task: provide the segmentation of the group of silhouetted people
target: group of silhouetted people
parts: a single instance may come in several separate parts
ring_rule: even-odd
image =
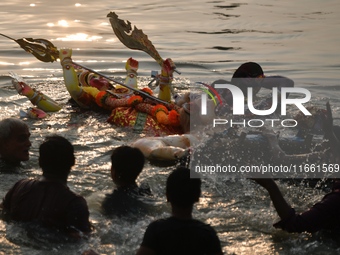
[[[7,192],[1,204],[2,213],[8,216],[10,220],[25,222],[35,222],[49,228],[61,230],[74,238],[80,238],[89,234],[93,228],[89,219],[89,212],[86,200],[81,196],[71,191],[67,185],[68,176],[75,163],[74,149],[72,144],[65,138],[59,135],[51,135],[46,137],[44,141],[39,148],[39,165],[42,170],[42,177],[35,179],[24,179],[19,181]],[[214,229],[203,222],[193,219],[192,214],[194,204],[199,201],[201,193],[201,179],[187,168],[183,167],[178,167],[169,174],[166,184],[166,199],[171,204],[172,214],[169,218],[157,220],[151,223],[146,230],[140,247],[136,254],[222,254],[220,241]],[[313,232],[324,229],[334,230],[340,228],[340,182],[335,179],[333,190],[306,212],[299,214],[287,203],[274,180],[270,179],[255,179],[255,181],[267,190],[281,221],[273,225],[289,232]],[[143,210],[135,198],[141,196],[152,196],[150,188],[142,185],[138,186],[136,181],[144,166],[144,156],[139,149],[128,146],[121,146],[114,149],[111,155],[111,177],[116,186],[112,194],[107,194],[102,204],[103,211],[110,214],[125,215],[137,208]],[[0,120],[0,170],[5,171],[12,166],[19,166],[21,161],[29,161],[29,150],[31,146],[29,128],[22,120],[11,118]],[[331,149],[335,162],[339,164],[339,143],[332,130],[333,122],[329,103],[325,120],[325,128],[326,136],[331,142]],[[281,153],[278,143],[272,135],[268,140],[273,152]],[[305,161],[311,155],[282,155],[291,159]],[[93,251],[87,251],[83,254],[97,254]]]
[[[33,222],[48,228],[61,230],[68,235],[77,239],[90,234],[93,227],[90,222],[88,207],[85,198],[71,191],[67,185],[67,179],[70,172],[75,163],[74,149],[71,143],[64,137],[57,135],[51,135],[46,137],[44,141],[39,148],[39,165],[42,170],[42,177],[35,179],[24,179],[19,181],[7,192],[1,204],[2,213],[12,220],[22,222]],[[191,178],[189,168],[179,167],[168,176],[166,187],[166,197],[172,208],[172,216],[166,219],[158,220],[150,224],[146,231],[140,248],[136,254],[222,254],[221,244],[217,235],[212,227],[192,218],[192,212],[194,203],[198,202],[201,194],[201,181],[199,177]],[[136,180],[144,166],[144,156],[139,149],[126,146],[121,146],[114,149],[111,156],[111,178],[117,187],[112,194],[107,195],[103,202],[103,208],[106,213],[114,213],[120,215],[126,214],[137,205],[133,202],[129,203],[129,199],[133,200],[134,196],[151,196],[150,188],[137,185]],[[0,121],[0,148],[2,168],[12,165],[19,166],[20,162],[29,160],[30,135],[27,125],[19,119],[10,118]],[[85,254],[96,254],[93,250],[83,252]]]

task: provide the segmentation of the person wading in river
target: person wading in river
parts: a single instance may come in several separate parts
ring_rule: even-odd
[[[276,182],[272,179],[254,179],[258,184],[265,188],[268,192],[276,210],[281,219],[279,222],[274,224],[274,227],[282,229],[288,232],[302,232],[306,231],[311,233],[322,230],[331,230],[340,231],[340,179],[338,178],[333,180],[333,184],[332,191],[323,197],[321,201],[313,205],[311,208],[304,212],[300,213],[296,213],[294,209],[288,203],[283,196]],[[287,155],[279,148],[277,138],[272,135],[267,136],[274,155],[277,155],[281,161],[288,161],[302,164],[304,162],[311,162],[320,157],[329,159],[328,163],[323,165],[335,167],[340,165],[340,145],[339,141],[334,133],[333,120],[330,106],[327,102],[327,113],[323,121],[323,127],[325,134],[325,138],[329,140],[330,144],[330,155],[329,151],[323,152],[314,152],[305,154],[293,155]]]
[[[5,169],[20,166],[21,161],[29,161],[29,150],[31,146],[29,129],[26,123],[19,119],[13,118],[7,118],[0,121],[0,170],[7,171]]]
[[[171,205],[172,211],[172,216],[166,219],[157,220],[149,225],[146,231],[141,245],[136,255],[143,255],[160,254],[164,255],[169,254],[183,255],[192,254],[198,255],[203,254],[209,255],[218,254],[223,254],[221,248],[220,241],[214,229],[210,226],[202,222],[192,218],[192,212],[194,203],[198,202],[201,194],[201,178],[191,178],[189,168],[179,167],[169,175],[166,184],[166,196]]]
[[[86,234],[91,232],[91,225],[89,221],[89,213],[86,201],[83,197],[72,192],[67,185],[67,179],[72,167],[75,163],[74,149],[71,143],[63,137],[57,135],[53,135],[47,137],[43,143],[39,146],[39,164],[42,169],[42,177],[38,179],[24,179],[19,181],[9,190],[0,206],[5,214],[12,220],[23,222],[35,222],[49,228],[61,230],[73,237],[79,238],[84,233]]]

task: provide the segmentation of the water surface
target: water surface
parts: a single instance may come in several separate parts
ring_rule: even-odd
[[[339,20],[340,2],[333,0],[271,1],[267,0],[251,1],[160,1],[146,0],[137,2],[113,1],[48,1],[29,2],[21,0],[15,0],[0,4],[0,32],[16,39],[27,37],[49,39],[57,48],[68,47],[73,48],[73,60],[117,79],[125,78],[125,61],[131,56],[139,61],[139,84],[144,87],[150,80],[151,70],[160,70],[158,64],[146,53],[128,49],[115,37],[106,15],[113,10],[122,19],[127,19],[145,32],[163,58],[172,57],[182,75],[175,75],[174,85],[179,92],[198,81],[210,82],[219,78],[229,79],[236,68],[243,62],[254,61],[260,63],[267,75],[279,74],[293,79],[298,87],[305,87],[312,92],[311,104],[324,107],[326,100],[331,102],[335,117],[339,118],[340,55],[338,47],[340,41]],[[148,162],[138,181],[148,181],[155,195],[154,214],[142,217],[135,222],[125,219],[105,217],[100,210],[100,205],[105,193],[109,193],[113,188],[109,173],[109,158],[111,150],[118,145],[127,144],[141,136],[106,123],[106,115],[90,111],[81,111],[68,103],[69,96],[64,87],[60,62],[43,63],[24,51],[13,41],[0,37],[0,118],[18,116],[19,110],[28,108],[31,104],[25,97],[18,95],[12,86],[7,72],[13,71],[24,77],[31,86],[47,94],[63,105],[63,109],[43,120],[26,120],[31,129],[32,141],[31,160],[20,174],[1,174],[0,198],[19,178],[39,176],[40,172],[37,162],[37,149],[44,136],[53,133],[59,133],[71,140],[76,149],[77,163],[69,178],[70,188],[86,197],[90,209],[91,219],[96,229],[90,240],[74,244],[66,243],[56,244],[38,235],[32,236],[26,233],[20,225],[0,221],[0,254],[78,254],[89,247],[103,254],[133,254],[139,246],[146,227],[154,219],[168,216],[167,205],[164,198],[164,180],[173,167],[155,165]],[[218,231],[225,254],[339,254],[338,241],[326,236],[303,234],[288,234],[271,227],[277,216],[265,191],[246,179],[229,180],[226,176],[225,180],[204,179],[203,197],[194,212],[194,216],[212,225]],[[304,210],[324,196],[323,190],[290,185],[282,183],[283,193],[297,210]]]

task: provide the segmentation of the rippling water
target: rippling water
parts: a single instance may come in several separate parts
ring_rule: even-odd
[[[339,118],[340,54],[338,47],[340,41],[339,28],[340,2],[333,0],[271,1],[267,0],[247,1],[156,1],[150,0],[129,2],[123,1],[52,1],[29,2],[21,0],[12,0],[0,4],[0,32],[16,39],[27,37],[48,39],[59,48],[70,47],[74,49],[73,57],[75,61],[115,78],[122,79],[125,75],[124,62],[131,56],[139,61],[139,84],[146,85],[150,79],[150,70],[160,70],[155,61],[145,53],[128,49],[115,37],[106,15],[113,10],[122,19],[127,19],[146,33],[163,58],[172,57],[182,74],[176,75],[175,86],[180,90],[197,81],[211,82],[218,78],[229,79],[236,68],[243,62],[252,61],[260,63],[267,75],[278,74],[294,79],[296,86],[307,88],[312,94],[311,104],[323,107],[328,99],[332,105],[335,117]],[[69,184],[72,189],[86,197],[96,231],[89,240],[76,244],[65,243],[57,244],[45,240],[40,236],[30,237],[19,224],[0,222],[0,254],[78,254],[89,247],[103,254],[133,254],[139,246],[146,226],[154,219],[167,216],[167,206],[164,199],[164,182],[172,166],[160,166],[148,163],[139,180],[149,182],[155,196],[155,213],[132,222],[128,219],[108,218],[101,214],[100,205],[105,193],[109,193],[114,188],[109,176],[109,156],[112,148],[135,140],[140,136],[123,129],[107,124],[105,115],[89,111],[84,112],[68,104],[69,95],[64,88],[60,63],[43,63],[24,51],[13,41],[0,37],[0,118],[18,115],[19,110],[32,106],[26,98],[18,95],[11,84],[8,72],[13,71],[24,77],[30,85],[44,92],[63,105],[63,109],[41,121],[27,120],[32,132],[32,143],[31,160],[20,174],[1,174],[0,198],[2,197],[15,181],[26,176],[33,177],[40,174],[37,162],[37,149],[44,136],[51,133],[60,133],[71,140],[77,150],[77,164],[70,177]],[[212,225],[217,231],[222,242],[223,251],[228,254],[339,254],[338,242],[323,236],[303,234],[288,234],[274,229],[271,224],[278,218],[265,191],[247,180],[231,180],[217,181],[208,178],[204,183],[204,195],[194,213],[196,217]],[[285,195],[298,210],[305,209],[323,196],[323,191],[304,187],[282,184]]]

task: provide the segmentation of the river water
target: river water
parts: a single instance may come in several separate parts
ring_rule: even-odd
[[[125,78],[125,61],[131,56],[139,61],[139,82],[142,87],[150,81],[151,70],[160,70],[157,64],[147,53],[128,49],[115,37],[106,15],[113,10],[122,19],[128,20],[145,32],[163,58],[172,57],[182,75],[175,75],[174,86],[180,91],[199,81],[211,82],[219,78],[229,79],[236,68],[243,62],[254,61],[260,63],[267,75],[279,74],[295,80],[296,86],[308,89],[313,94],[309,104],[324,107],[326,101],[330,101],[337,123],[339,115],[340,99],[339,95],[340,81],[339,21],[340,2],[332,0],[271,1],[267,0],[247,1],[155,1],[151,0],[135,1],[65,1],[35,1],[14,0],[0,3],[0,32],[16,39],[27,37],[48,39],[59,48],[65,47],[73,48],[73,60],[117,79]],[[131,142],[141,136],[106,123],[107,115],[90,111],[81,111],[68,103],[69,96],[64,86],[60,62],[43,63],[24,51],[13,41],[0,36],[0,118],[20,115],[18,111],[32,106],[27,98],[17,94],[7,73],[12,71],[24,77],[31,86],[45,93],[63,105],[63,109],[43,120],[26,119],[32,134],[31,160],[20,173],[12,174],[1,174],[0,198],[4,196],[9,188],[20,178],[39,176],[40,172],[37,161],[38,146],[45,136],[54,132],[65,136],[75,145],[77,162],[69,178],[70,188],[85,197],[88,203],[92,222],[96,229],[90,239],[79,243],[55,242],[43,235],[28,233],[18,224],[0,221],[0,254],[79,254],[90,247],[102,254],[134,254],[141,241],[146,227],[152,220],[169,215],[169,208],[164,199],[164,189],[165,179],[173,167],[166,165],[158,165],[148,162],[138,181],[148,182],[156,198],[150,202],[154,208],[154,213],[133,220],[105,216],[101,213],[100,205],[106,193],[111,193],[113,186],[109,172],[109,156],[114,147]],[[203,196],[193,213],[195,217],[212,225],[218,233],[225,254],[339,254],[339,243],[328,235],[288,234],[273,228],[271,224],[277,220],[277,215],[265,191],[247,179],[226,179],[222,181],[204,179]],[[324,191],[303,186],[280,183],[285,196],[297,210],[304,210],[324,196]]]

